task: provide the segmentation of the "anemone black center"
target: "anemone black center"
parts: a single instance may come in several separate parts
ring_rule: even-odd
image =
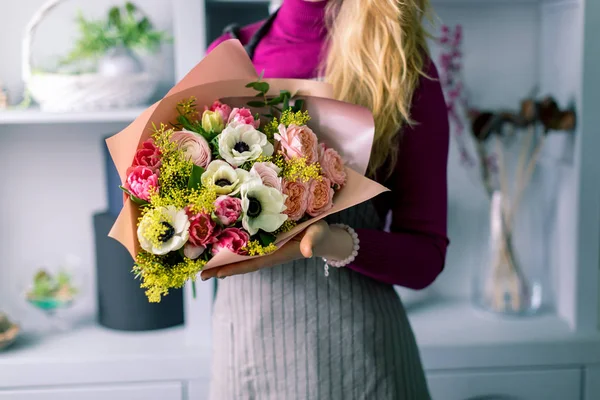
[[[247,143],[243,142],[237,142],[234,146],[234,148],[237,152],[242,153],[250,150],[250,148]]]
[[[158,236],[158,240],[162,242],[166,242],[170,240],[174,235],[175,231],[174,227],[170,224],[162,220],[161,224],[166,228],[164,232]]]
[[[249,200],[249,204],[247,214],[251,218],[259,216],[262,210],[262,207],[260,201],[259,202],[256,198],[250,197],[247,199]]]
[[[231,182],[229,180],[225,179],[218,179],[215,183],[215,185],[222,187],[229,186],[231,185]]]

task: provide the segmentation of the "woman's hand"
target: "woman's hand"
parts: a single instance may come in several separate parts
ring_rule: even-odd
[[[335,227],[330,227],[325,221],[321,220],[311,225],[305,230],[297,235],[276,251],[268,255],[237,263],[230,264],[210,269],[201,273],[201,279],[206,280],[215,277],[222,278],[234,275],[247,273],[304,258],[321,257],[338,260],[346,259],[353,251],[353,240],[346,230]]]

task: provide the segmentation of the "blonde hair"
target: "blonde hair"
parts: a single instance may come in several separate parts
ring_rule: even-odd
[[[375,123],[375,135],[368,172],[369,176],[375,177],[377,171],[383,170],[386,175],[381,178],[389,178],[398,159],[398,132],[405,123],[412,124],[410,113],[412,98],[421,76],[426,76],[424,70],[428,50],[426,40],[428,36],[422,24],[423,18],[431,16],[429,0],[330,0],[327,11],[329,36],[328,55],[324,64],[325,80],[333,84],[335,98],[367,107],[373,112]]]

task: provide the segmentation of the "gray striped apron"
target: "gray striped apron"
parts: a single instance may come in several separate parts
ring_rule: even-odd
[[[212,375],[210,390],[210,400],[248,399],[265,400],[305,399],[340,400],[362,399],[369,400],[426,400],[430,399],[415,339],[400,299],[392,286],[380,283],[346,268],[330,268],[330,275],[325,277],[323,260],[314,258],[298,261],[219,281],[214,305]],[[327,218],[329,222],[343,222],[355,228],[382,228],[379,218],[370,201]]]

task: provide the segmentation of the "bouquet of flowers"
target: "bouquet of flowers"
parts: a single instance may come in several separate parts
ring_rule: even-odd
[[[221,80],[203,84],[196,71],[215,70],[215,65],[241,57],[239,42],[229,41],[219,46],[162,100],[149,109],[124,131],[108,139],[109,148],[122,178],[126,204],[110,234],[128,247],[135,260],[134,271],[151,302],[157,302],[172,288],[182,287],[187,281],[193,282],[201,270],[271,253],[309,225],[330,214],[372,198],[387,189],[363,176],[368,162],[368,153],[365,161],[365,143],[370,148],[373,138],[373,118],[361,108],[321,97],[301,95],[300,91],[329,97],[330,88],[316,82],[285,80],[264,81],[254,73],[240,72],[253,80]],[[345,158],[362,172],[357,172],[346,165]]]

